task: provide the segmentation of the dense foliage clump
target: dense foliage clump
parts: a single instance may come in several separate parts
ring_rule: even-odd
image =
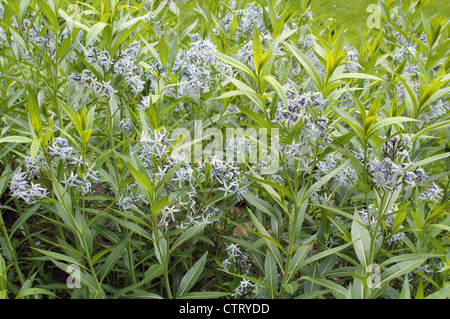
[[[309,1],[192,1],[155,1],[93,0],[74,3],[60,0],[4,1],[0,1],[0,172],[0,249],[0,298],[280,298],[447,298],[450,294],[449,212],[450,56],[448,51],[449,19],[444,15],[426,16],[426,2],[383,0],[378,3],[380,25],[375,28],[363,28],[358,42],[348,42],[344,28],[315,16]]]

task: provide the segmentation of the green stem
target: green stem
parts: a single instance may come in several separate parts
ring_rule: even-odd
[[[370,224],[369,224],[369,231],[371,238],[369,254],[368,263],[366,267],[370,266],[374,264],[376,245],[376,240],[378,232],[378,230],[384,218],[385,211],[387,207],[386,208],[386,204],[390,202],[392,198],[393,194],[393,192],[389,192],[389,198],[387,201],[388,192],[384,192],[381,202],[381,206],[383,207],[383,211],[381,213],[379,212],[375,227],[372,231],[372,228]],[[369,293],[368,287],[364,287],[366,288],[363,291],[363,298],[367,300]],[[370,215],[369,217],[369,223],[370,223]]]
[[[131,276],[132,284],[136,284],[137,283],[136,278],[135,272],[133,259],[132,254],[131,246],[129,243],[127,246],[127,253],[129,265],[131,273]],[[126,232],[126,236],[127,234],[127,237],[129,232],[127,228]]]
[[[318,148],[318,143],[315,149],[314,159],[305,189],[299,202],[297,204],[297,197],[294,192],[294,199],[295,205],[294,214],[293,218],[291,231],[289,235],[289,242],[284,273],[283,274],[283,278],[282,285],[280,289],[279,298],[283,298],[284,292],[284,285],[287,284],[291,276],[288,274],[291,260],[293,252],[294,244],[296,236],[296,227],[298,220],[299,211],[304,202],[304,198],[306,194],[308,188],[311,183],[313,171],[317,162]],[[298,185],[295,185],[296,189],[298,189]]]
[[[168,270],[168,264],[167,262],[169,257],[165,258],[164,257],[160,243],[159,230],[157,226],[157,222],[155,217],[152,213],[152,218],[153,232],[155,239],[156,248],[158,251],[159,255],[161,259],[161,263],[164,268],[164,283],[167,293],[169,299],[173,299],[170,286]]]
[[[3,220],[2,216],[2,212],[0,210],[0,226],[3,236],[4,237],[6,246],[11,255],[11,258],[15,269],[21,284],[22,285],[24,284],[25,280],[20,268],[19,265],[16,253],[14,249],[11,244],[9,236],[6,229],[6,226]]]

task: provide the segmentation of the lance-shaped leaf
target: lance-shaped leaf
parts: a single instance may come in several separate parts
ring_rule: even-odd
[[[100,271],[99,277],[101,275],[100,282],[104,282],[103,281],[112,269],[116,264],[119,259],[120,258],[121,258],[125,251],[127,245],[131,236],[130,232],[127,237],[119,243],[115,245],[111,252],[106,259]]]
[[[285,42],[285,44],[291,51],[303,67],[307,73],[311,78],[318,91],[322,91],[323,87],[323,80],[317,68],[311,60],[305,54],[295,47]]]
[[[371,239],[369,231],[363,225],[363,223],[358,214],[358,212],[355,212],[355,218],[352,223],[351,233],[354,249],[357,256],[360,261],[363,265],[368,266],[368,258],[370,251],[370,247]]]
[[[177,292],[177,298],[185,296],[194,285],[202,272],[204,269],[208,252],[206,252],[188,271],[184,276],[181,281]]]
[[[233,58],[218,52],[209,52],[210,54],[215,56],[223,61],[236,68],[242,71],[248,75],[253,79],[256,81],[256,77],[252,70],[247,66],[241,62]]]

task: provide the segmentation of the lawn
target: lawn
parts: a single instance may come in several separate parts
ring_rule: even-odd
[[[311,6],[316,16],[322,16],[326,19],[332,18],[336,19],[337,26],[347,29],[346,35],[350,39],[355,39],[358,35],[358,31],[361,25],[366,28],[366,22],[371,13],[367,11],[368,5],[378,3],[378,1],[372,0],[312,0]],[[428,16],[438,13],[444,15],[448,15],[450,12],[450,1],[444,0],[437,0],[432,1],[426,12]]]

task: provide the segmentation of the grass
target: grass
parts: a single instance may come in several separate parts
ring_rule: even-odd
[[[312,6],[315,16],[323,16],[325,19],[334,18],[338,26],[348,30],[346,32],[348,40],[354,40],[358,35],[358,31],[361,26],[366,27],[366,21],[371,13],[367,11],[367,7],[371,4],[375,4],[379,2],[375,0],[312,0]],[[429,15],[433,15],[436,13],[440,13],[448,16],[450,12],[450,1],[446,0],[434,0],[430,5],[426,12]]]

